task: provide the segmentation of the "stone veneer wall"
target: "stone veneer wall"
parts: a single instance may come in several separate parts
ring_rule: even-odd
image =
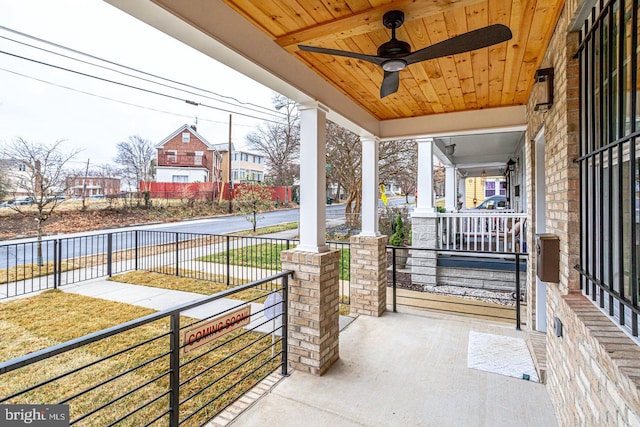
[[[295,271],[293,278],[289,279],[288,296],[288,355],[289,365],[295,369],[317,375],[323,375],[339,358],[339,251],[316,253],[289,250],[281,252],[282,269]]]
[[[579,276],[573,266],[579,262],[580,233],[579,226],[579,167],[572,161],[579,156],[579,71],[577,61],[572,58],[578,47],[578,34],[569,32],[570,18],[575,15],[579,2],[570,1],[566,5],[541,66],[554,68],[554,104],[550,111],[541,114],[533,112],[534,94],[530,99],[528,107],[527,152],[534,161],[535,146],[532,140],[540,129],[544,129],[546,143],[545,148],[547,231],[560,237],[560,283],[548,285],[547,302],[547,386],[561,426],[605,426],[640,425],[640,351],[637,345],[582,294],[579,288]],[[530,299],[535,288],[535,251],[531,251],[528,272],[528,294]],[[553,326],[555,316],[563,323],[563,336],[555,336]],[[530,160],[527,187],[535,191],[532,181],[535,165]],[[534,211],[534,191],[528,191],[530,212]],[[532,248],[534,227],[529,227],[531,231],[526,238]],[[527,322],[533,319],[533,313],[527,313]]]
[[[435,251],[414,251],[411,255],[411,260],[412,282],[424,285],[437,286],[437,255]],[[412,217],[412,245],[418,248],[427,248],[436,249],[438,244],[438,219],[435,211],[432,216],[416,216]]]
[[[350,237],[350,312],[354,314],[361,314],[378,317],[386,310],[386,290],[387,286],[386,255],[386,246],[388,238],[385,234],[377,237],[358,236]]]

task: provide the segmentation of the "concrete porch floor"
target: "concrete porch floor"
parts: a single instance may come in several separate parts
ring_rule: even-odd
[[[471,331],[525,338],[525,333],[516,331],[513,325],[427,312],[396,313],[388,312],[379,318],[360,316],[340,333],[340,359],[322,378],[294,371],[227,425],[243,426],[385,426],[557,426],[554,410],[544,385],[502,375],[467,368],[468,336]]]

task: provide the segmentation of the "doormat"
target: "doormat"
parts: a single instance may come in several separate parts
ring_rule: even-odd
[[[539,382],[539,378],[529,351],[524,339],[470,331],[469,335],[468,354],[468,367],[475,369],[532,381]]]

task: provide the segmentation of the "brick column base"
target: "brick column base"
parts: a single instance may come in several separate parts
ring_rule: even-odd
[[[339,251],[316,253],[289,250],[281,252],[282,270],[294,270],[293,278],[289,280],[288,305],[288,363],[292,368],[315,375],[323,375],[339,357]]]
[[[350,241],[350,251],[351,255],[350,268],[350,313],[355,314],[360,314],[378,317],[386,310],[386,290],[387,284],[386,261],[386,247],[388,238],[385,234],[377,237],[361,236],[351,236]]]

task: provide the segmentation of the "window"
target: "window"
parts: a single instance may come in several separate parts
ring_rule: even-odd
[[[495,195],[496,194],[495,187],[495,181],[486,181],[485,184],[485,197],[490,197]]]
[[[194,165],[197,166],[201,166],[203,163],[203,152],[201,151],[197,151],[195,152],[194,161]]]
[[[190,135],[192,135],[188,132],[184,132],[183,134],[182,132],[182,142],[185,143],[189,143],[190,141]]]
[[[580,241],[580,262],[578,266],[582,291],[607,314],[634,336],[638,337],[639,288],[640,240],[640,150],[638,131],[640,127],[640,93],[639,52],[632,49],[639,41],[633,18],[640,8],[639,0],[611,0],[602,11],[595,8],[581,30],[580,60],[580,155],[578,159],[580,167]]]
[[[497,195],[501,195],[506,196],[506,182],[501,179],[486,179],[485,184],[485,198]]]
[[[172,163],[176,163],[177,161],[177,151],[175,150],[168,150],[167,153],[167,162]]]
[[[173,175],[172,178],[172,182],[177,183],[188,183],[188,175]]]

